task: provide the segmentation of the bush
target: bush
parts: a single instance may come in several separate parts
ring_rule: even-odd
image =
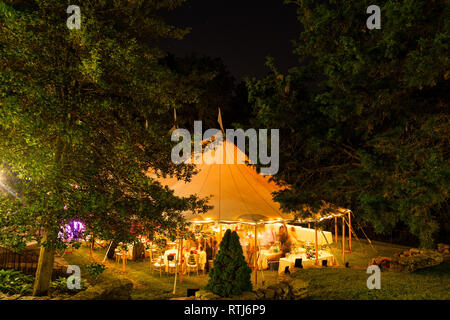
[[[391,264],[393,271],[402,271],[413,272],[419,269],[422,269],[438,265],[442,263],[444,259],[442,254],[436,251],[430,250],[420,250],[412,248],[408,251],[403,251],[405,252],[395,254]]]
[[[252,290],[252,284],[250,280],[251,274],[251,270],[244,258],[242,248],[239,241],[239,237],[235,231],[232,232],[228,229],[225,234],[220,245],[220,249],[214,260],[214,266],[210,273],[210,280],[205,288],[222,297],[229,297],[235,295],[239,295],[243,292]]]
[[[98,262],[94,262],[86,266],[86,269],[90,276],[95,279],[96,278],[106,270],[106,266],[104,264],[96,263]]]
[[[87,286],[86,288],[85,280],[83,279],[81,279],[81,288],[79,289],[72,289],[72,290],[67,287],[67,280],[68,278],[63,277],[59,277],[58,279],[52,282],[51,283],[51,287],[52,287],[58,291],[70,293],[76,293],[80,291],[86,290]]]
[[[3,270],[3,268],[0,272],[0,292],[12,295],[17,294],[26,295],[32,293],[32,287],[34,280],[33,276],[23,274],[19,271],[11,270]]]

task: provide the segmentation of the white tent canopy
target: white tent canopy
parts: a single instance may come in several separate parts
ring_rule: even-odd
[[[312,223],[348,214],[351,210],[335,207],[327,203],[318,211],[313,213],[311,217],[304,219],[295,219],[295,214],[282,212],[278,203],[273,200],[273,193],[282,189],[267,177],[257,173],[256,169],[243,163],[238,163],[237,159],[244,159],[248,163],[248,157],[232,141],[227,140],[216,143],[214,148],[206,148],[203,154],[196,154],[192,158],[203,159],[202,163],[196,165],[197,174],[192,177],[191,181],[187,182],[175,178],[157,179],[163,184],[174,190],[175,195],[182,197],[196,195],[202,198],[209,197],[208,204],[214,207],[204,214],[194,214],[190,212],[184,212],[184,216],[188,221],[198,223],[261,223],[284,222]],[[231,164],[227,164],[225,160],[231,156],[235,161]],[[223,157],[223,163],[213,163],[219,157]],[[149,176],[156,177],[154,173]]]
[[[211,163],[222,147],[227,156],[232,155],[238,158],[242,157],[248,162],[246,155],[229,140],[217,143],[216,148],[209,148],[203,152],[203,164],[198,164],[196,168],[199,172],[193,176],[190,182],[177,181],[169,186],[177,196],[189,196],[195,194],[202,198],[210,197],[208,204],[214,207],[205,214],[197,215],[186,212],[185,216],[188,221],[197,222],[215,222],[220,223],[284,221],[293,219],[294,215],[281,212],[279,204],[272,200],[272,193],[281,189],[275,183],[269,182],[268,178],[258,174],[254,168],[244,164],[237,164],[237,160],[232,164],[224,164]]]

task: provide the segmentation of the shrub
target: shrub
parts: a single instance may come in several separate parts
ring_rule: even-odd
[[[81,279],[81,288],[79,289],[72,289],[72,290],[67,287],[67,280],[68,278],[63,277],[59,277],[58,279],[52,282],[51,283],[51,287],[52,287],[58,291],[72,293],[77,293],[86,289],[87,287],[84,279]]]
[[[210,273],[210,280],[205,288],[222,297],[228,297],[234,295],[240,295],[243,291],[252,291],[252,284],[250,280],[251,274],[251,270],[244,258],[242,248],[239,241],[239,237],[235,231],[232,232],[228,229],[225,234],[220,245],[220,249],[214,260],[214,266]]]
[[[34,279],[32,276],[23,274],[19,271],[11,270],[5,270],[1,269],[0,272],[0,292],[12,295],[17,294],[26,295],[32,293],[32,287]]]
[[[408,251],[405,251],[401,253],[395,254],[391,264],[393,270],[398,271],[402,271],[413,272],[419,269],[422,269],[438,265],[443,262],[443,255],[437,251],[429,250],[420,250],[412,248]]]
[[[96,263],[98,262],[94,262],[86,266],[86,269],[90,276],[95,279],[96,278],[106,270],[106,266],[104,264]]]

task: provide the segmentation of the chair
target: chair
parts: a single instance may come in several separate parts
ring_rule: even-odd
[[[176,254],[169,254],[167,257],[167,263],[168,271],[170,274],[172,270],[174,274],[175,273],[176,267],[176,261],[177,257]]]
[[[145,252],[148,252],[149,257],[150,269],[152,272],[153,270],[153,253],[151,249],[146,249]],[[146,256],[145,254],[144,259],[145,261]]]
[[[153,265],[156,269],[159,268],[160,274],[160,278],[162,275],[162,271],[163,267],[165,270],[165,265],[166,267],[163,256],[159,256],[159,257],[155,263]],[[154,269],[152,267],[152,275]]]
[[[193,264],[192,265],[189,259],[188,259],[186,263],[187,268],[187,272],[189,276],[191,271],[192,270],[196,271],[198,277],[198,269],[199,271],[198,262],[198,255],[194,255],[195,259],[195,263]]]

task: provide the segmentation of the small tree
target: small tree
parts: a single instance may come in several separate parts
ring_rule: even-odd
[[[245,291],[252,291],[252,284],[250,280],[251,270],[244,258],[242,248],[239,241],[239,237],[235,231],[232,232],[228,229],[225,234],[220,245],[220,249],[214,260],[214,266],[210,273],[210,280],[205,288],[223,297],[228,297],[232,295],[238,295]]]

